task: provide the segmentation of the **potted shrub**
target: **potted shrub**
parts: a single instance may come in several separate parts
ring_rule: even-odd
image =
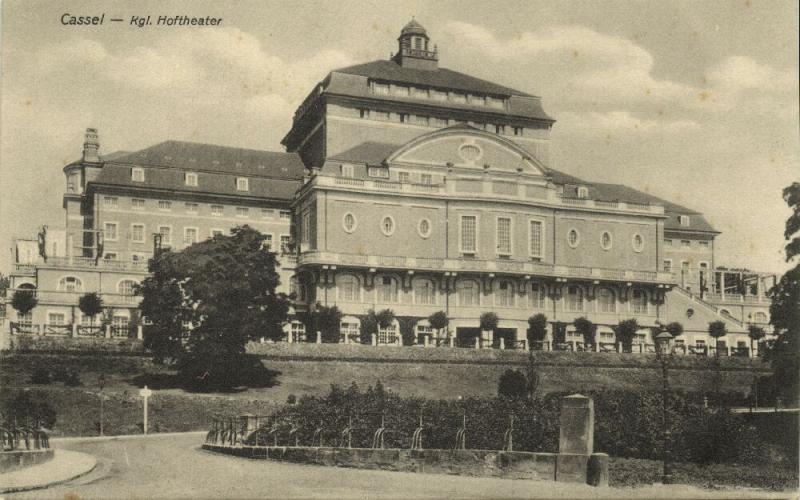
[[[715,339],[716,347],[715,351],[715,355],[719,356],[719,349],[720,339],[725,336],[727,332],[725,324],[723,321],[718,320],[709,323],[708,332],[711,337]]]
[[[593,322],[584,317],[579,317],[574,321],[575,331],[583,337],[584,349],[588,346],[593,346],[595,342],[597,327]]]
[[[444,311],[438,311],[433,313],[428,317],[428,321],[432,329],[436,330],[437,334],[437,338],[442,339],[441,333],[442,329],[446,329],[449,324],[449,319]]]
[[[754,351],[754,343],[758,343],[762,339],[765,337],[766,333],[764,329],[756,325],[749,325],[748,330],[748,336],[750,339],[750,347],[751,355]]]
[[[89,317],[91,325],[94,325],[94,318],[103,311],[103,301],[96,292],[91,292],[83,295],[79,298],[78,305],[80,311],[85,315]]]
[[[547,331],[547,318],[543,313],[539,313],[532,316],[528,320],[528,324],[527,337],[532,349],[534,342],[543,343],[546,337]]]
[[[481,337],[486,339],[493,338],[494,333],[497,328],[499,319],[496,313],[492,312],[486,312],[480,315],[480,329],[482,333]],[[492,337],[489,336],[489,332],[492,332]]]
[[[11,303],[12,307],[21,315],[24,316],[31,312],[38,304],[38,300],[34,291],[32,290],[16,290],[12,296]]]
[[[627,319],[619,322],[617,326],[613,328],[617,342],[621,343],[623,352],[631,352],[633,340],[639,328],[638,322],[634,319]]]

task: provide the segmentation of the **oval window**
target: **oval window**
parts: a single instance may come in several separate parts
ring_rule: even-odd
[[[357,226],[357,221],[355,217],[352,213],[346,213],[343,218],[343,227],[346,232],[351,233],[354,231]]]
[[[426,238],[430,236],[431,230],[431,222],[427,219],[420,219],[418,227],[418,232],[421,237]]]
[[[381,222],[381,230],[385,236],[389,236],[394,233],[395,227],[394,219],[390,216],[384,216]]]
[[[633,236],[633,247],[634,251],[639,252],[643,251],[644,242],[643,237],[639,234],[638,233]]]
[[[612,246],[612,238],[611,234],[607,231],[604,231],[601,236],[601,245],[604,250],[609,250]]]
[[[579,234],[577,230],[575,229],[571,229],[568,233],[568,244],[573,248],[577,247],[579,243]]]

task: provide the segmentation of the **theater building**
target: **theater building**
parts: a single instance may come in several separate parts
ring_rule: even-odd
[[[440,67],[438,51],[421,25],[412,20],[402,31],[392,58],[335,70],[314,87],[294,115],[293,124],[283,140],[286,154],[170,141],[133,153],[99,156],[96,131],[88,130],[82,160],[66,166],[65,229],[59,256],[18,265],[12,286],[34,286],[44,295],[57,292],[51,308],[73,308],[79,291],[99,291],[105,295],[130,297],[128,281],[142,280],[155,235],[175,250],[244,222],[270,235],[274,250],[281,252],[283,290],[297,292],[296,310],[302,311],[315,304],[336,305],[346,314],[341,327],[346,339],[358,336],[366,311],[391,309],[397,318],[392,325],[377,332],[377,342],[399,345],[402,329],[411,330],[417,341],[433,334],[426,318],[440,309],[450,317],[450,334],[461,343],[483,337],[485,345],[521,346],[530,316],[543,312],[551,323],[571,323],[583,316],[599,325],[598,341],[614,342],[613,325],[634,317],[642,328],[638,342],[651,345],[650,328],[677,320],[687,329],[680,341],[691,346],[709,345],[708,322],[722,320],[728,328],[727,346],[748,346],[747,323],[768,309],[762,276],[741,315],[716,303],[722,290],[714,256],[716,232],[703,214],[623,185],[591,182],[552,169],[548,145],[555,120],[545,112],[540,97]],[[483,312],[496,312],[500,324],[491,339],[479,331],[479,318]],[[286,326],[301,335],[303,326],[297,322]],[[580,341],[569,325],[566,340]]]

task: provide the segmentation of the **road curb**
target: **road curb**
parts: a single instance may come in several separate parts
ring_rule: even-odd
[[[71,471],[66,475],[50,481],[42,482],[36,482],[33,480],[27,484],[22,484],[9,487],[0,487],[0,494],[6,494],[47,488],[68,482],[74,480],[92,472],[97,466],[97,459],[91,455],[84,453],[65,450],[55,450],[56,456],[51,460],[42,464],[10,473],[5,476],[9,476],[19,472],[29,472],[34,468],[52,468],[57,460],[71,464],[77,454],[90,459],[85,466],[82,466],[78,469]],[[4,479],[2,474],[0,479]]]

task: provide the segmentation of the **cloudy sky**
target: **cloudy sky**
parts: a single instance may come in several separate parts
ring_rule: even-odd
[[[63,2],[7,0],[2,3],[2,104],[0,121],[0,272],[9,272],[12,237],[33,236],[41,223],[64,227],[61,199],[65,183],[60,168],[79,157],[85,127],[99,128],[102,152],[140,149],[169,138],[278,151],[294,110],[313,86],[334,68],[390,56],[401,27],[415,15],[440,49],[440,65],[543,96],[544,108],[557,119],[553,134],[555,168],[592,180],[624,183],[702,211],[722,234],[718,239],[718,264],[783,271],[782,230],[788,211],[780,197],[782,188],[800,177],[798,133],[798,7],[796,1],[548,1],[435,1],[279,2],[253,1]],[[222,28],[152,27],[140,29],[123,23],[92,27],[65,27],[59,22],[63,13],[129,18],[134,15],[187,15],[223,17]]]

